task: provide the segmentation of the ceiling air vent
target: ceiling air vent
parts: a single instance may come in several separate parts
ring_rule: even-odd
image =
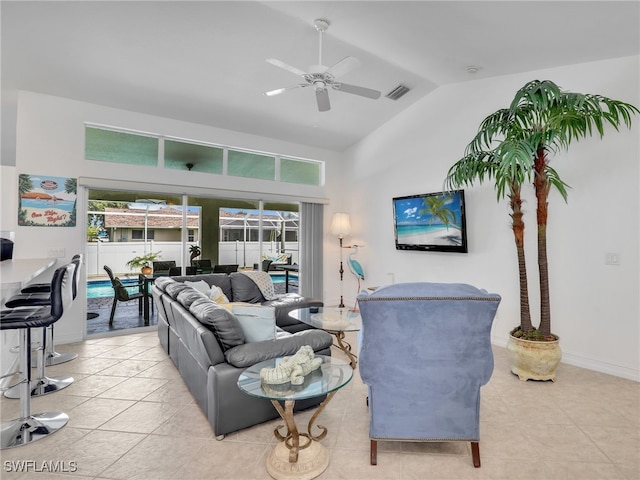
[[[404,85],[400,84],[395,88],[387,94],[386,93],[385,97],[393,100],[397,100],[408,92],[410,91],[410,89]]]

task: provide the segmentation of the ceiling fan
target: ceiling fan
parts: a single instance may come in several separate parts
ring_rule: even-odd
[[[317,65],[310,65],[309,73],[279,60],[271,58],[265,60],[266,62],[300,76],[305,82],[294,85],[265,92],[267,96],[277,95],[289,90],[300,88],[314,87],[318,109],[321,112],[330,110],[330,104],[328,88],[335,90],[353,94],[368,98],[375,99],[380,98],[381,92],[371,89],[339,82],[335,79],[361,64],[356,58],[348,56],[338,62],[331,67],[327,67],[322,64],[322,34],[328,29],[329,21],[322,19],[315,19],[314,25],[319,34],[319,57]]]

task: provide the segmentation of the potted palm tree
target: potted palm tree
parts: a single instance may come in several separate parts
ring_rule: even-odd
[[[196,258],[201,254],[201,249],[197,244],[193,244],[189,246],[190,258],[190,264],[192,264],[192,261]]]
[[[159,251],[157,252],[151,252],[141,256],[137,256],[128,261],[126,265],[133,269],[141,269],[141,273],[146,275],[151,274],[152,270],[151,266],[152,262],[160,258],[162,253]]]
[[[518,261],[520,289],[520,325],[513,329],[507,346],[512,365],[511,370],[522,379],[553,380],[561,355],[557,336],[551,332],[551,322],[547,248],[548,195],[553,186],[567,202],[567,185],[549,164],[551,156],[558,151],[567,149],[572,142],[597,134],[602,138],[607,123],[617,130],[623,125],[630,129],[632,116],[640,112],[635,106],[599,95],[565,92],[553,82],[533,80],[518,90],[509,108],[500,109],[483,120],[475,137],[467,147],[464,156],[449,169],[445,182],[448,188],[457,188],[486,180],[493,180],[498,200],[508,197]],[[533,184],[536,200],[538,270],[540,289],[540,322],[537,328],[533,326],[529,308],[527,274],[524,251],[524,226],[521,191],[524,184]]]

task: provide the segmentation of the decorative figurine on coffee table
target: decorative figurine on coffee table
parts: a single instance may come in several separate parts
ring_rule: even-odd
[[[304,377],[313,371],[319,368],[322,363],[322,358],[316,358],[312,347],[304,344],[293,356],[283,357],[276,367],[272,368],[263,368],[260,372],[260,377],[262,382],[267,384],[276,385],[291,382],[292,385],[300,385],[304,383]]]

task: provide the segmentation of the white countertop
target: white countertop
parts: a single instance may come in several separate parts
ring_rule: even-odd
[[[56,258],[35,258],[31,259],[13,259],[0,262],[0,282],[3,289],[8,288],[17,287],[21,288],[25,286],[39,275],[56,264]]]
[[[0,306],[4,307],[4,302],[10,297],[15,294],[32,281],[39,275],[43,273],[56,264],[56,258],[34,258],[32,259],[13,259],[0,262]]]

